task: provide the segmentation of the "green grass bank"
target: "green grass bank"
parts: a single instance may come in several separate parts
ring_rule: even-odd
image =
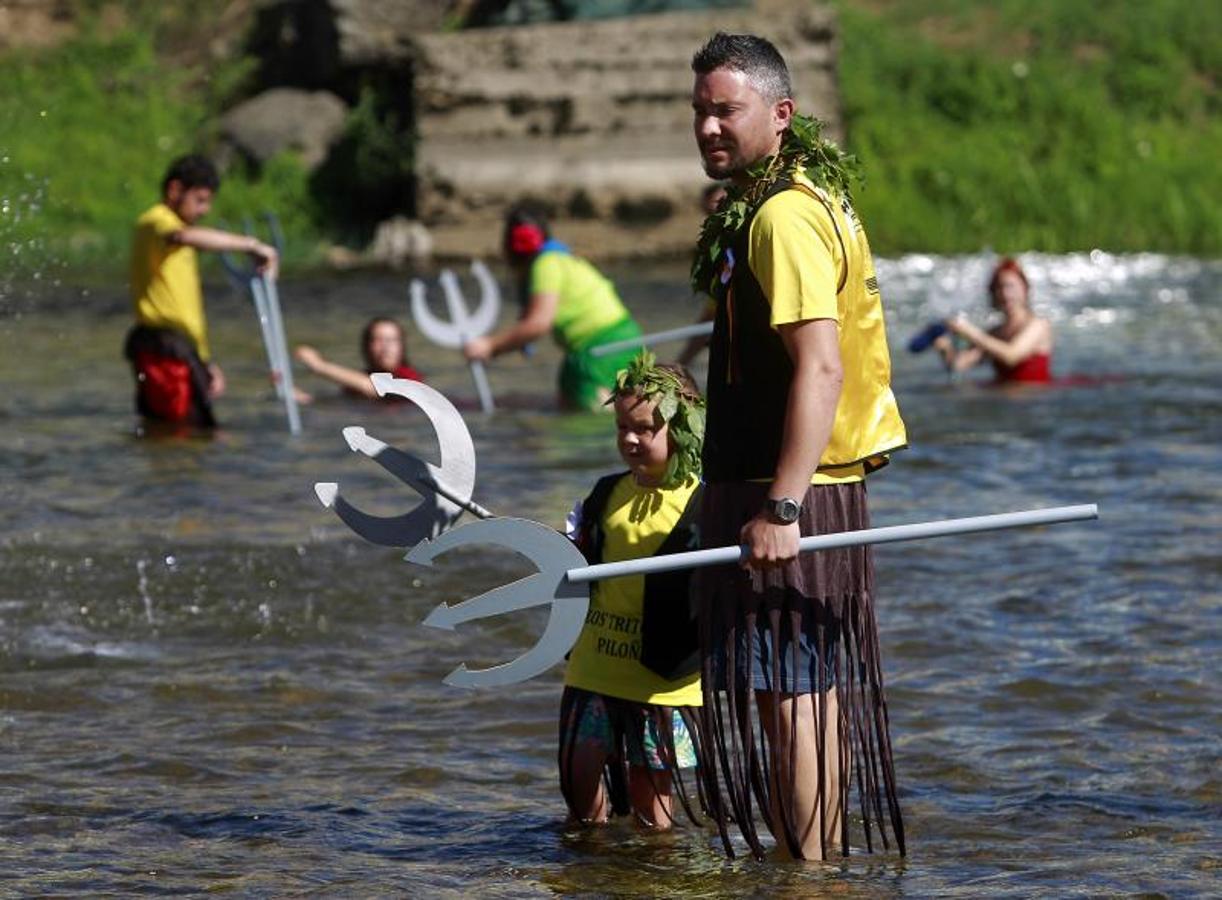
[[[1099,247],[1113,251],[1155,251],[1216,257],[1222,249],[1222,169],[1216,159],[1222,140],[1218,80],[1222,65],[1222,6],[1175,0],[1081,2],[1077,0],[871,0],[866,3],[839,1],[842,40],[840,75],[851,149],[864,160],[868,183],[857,200],[878,252],[927,251],[948,253],[980,249],[1066,251]]]
[[[1174,0],[1071,2],[1052,0],[872,0],[862,3],[838,2],[842,37],[840,71],[850,148],[864,160],[867,182],[856,198],[878,253],[999,251],[1104,249],[1218,256],[1222,246],[1222,171],[1215,160],[1222,140],[1217,77],[1222,69],[1222,6]],[[77,37],[52,49],[10,51],[0,59],[0,265],[12,277],[123,269],[131,221],[158,196],[159,179],[170,158],[210,143],[217,113],[247,86],[256,61],[237,53],[221,61],[184,51],[194,26],[176,4],[134,4],[121,24],[86,20]],[[219,195],[212,222],[271,207],[279,213],[290,239],[289,266],[317,263],[327,243],[352,238],[352,222],[337,222],[327,184],[314,180],[287,155],[256,171],[231,170]],[[365,172],[371,159],[389,165],[385,131],[378,129],[370,104],[354,109],[346,147]],[[194,15],[220,14],[222,0],[205,0]]]
[[[0,58],[0,195],[0,257],[11,279],[94,272],[111,275],[124,269],[133,218],[159,198],[161,177],[172,158],[212,144],[216,118],[228,99],[238,94],[254,69],[254,60],[240,56],[219,61],[205,58],[194,42],[195,20],[176,4],[134,3],[119,25],[85,15],[78,36],[50,49],[12,51]],[[325,236],[304,170],[290,155],[273,160],[259,172],[229,171],[207,223],[239,222],[244,215],[275,208],[292,240],[291,262],[314,260]],[[219,17],[223,0],[203,0],[194,14]]]

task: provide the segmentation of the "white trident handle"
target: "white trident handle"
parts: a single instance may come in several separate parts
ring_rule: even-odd
[[[698,323],[644,335],[638,337],[611,342],[593,347],[589,352],[591,356],[599,357],[622,350],[637,347],[649,346],[653,344],[712,334],[714,323],[710,321]]]
[[[1030,526],[1046,525],[1099,518],[1097,504],[1087,504],[910,524],[803,537],[799,542],[799,552],[805,552],[898,542]],[[729,546],[580,567],[566,571],[566,577],[571,583],[589,582],[627,575],[647,574],[736,562],[744,558],[747,550],[741,546]]]
[[[447,684],[465,687],[486,687],[512,684],[530,678],[562,660],[579,636],[589,603],[588,582],[619,576],[691,568],[734,562],[744,557],[744,547],[733,546],[595,565],[573,565],[582,558],[572,542],[538,522],[523,519],[497,518],[478,521],[417,544],[405,557],[410,562],[428,565],[439,555],[465,545],[492,544],[511,549],[527,557],[537,568],[536,574],[450,606],[443,601],[423,621],[427,625],[448,630],[461,623],[534,606],[550,605],[548,626],[535,645],[516,659],[501,665],[474,671],[462,664],[445,678]],[[1098,518],[1098,506],[1091,504],[894,526],[806,537],[799,544],[801,552],[964,534],[1010,528],[1061,523]]]

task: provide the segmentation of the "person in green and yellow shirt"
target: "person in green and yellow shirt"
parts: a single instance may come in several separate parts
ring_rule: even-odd
[[[255,238],[196,225],[209,211],[220,181],[216,168],[205,156],[188,155],[173,161],[162,180],[162,199],[139,216],[134,229],[130,262],[130,288],[136,322],[126,338],[125,355],[132,365],[137,384],[136,408],[144,418],[203,427],[216,427],[210,401],[225,391],[223,370],[211,358],[196,250],[244,252],[253,256],[261,272],[275,276],[278,264],[277,250]]]
[[[566,353],[558,376],[561,407],[575,410],[601,410],[615,382],[616,373],[627,365],[635,352],[631,349],[595,358],[589,351],[598,345],[640,336],[641,332],[616,292],[614,285],[589,262],[573,254],[565,244],[550,238],[544,215],[525,206],[511,210],[505,220],[504,251],[518,284],[524,310],[515,325],[494,334],[467,341],[463,352],[469,360],[485,360],[521,348],[549,332]]]

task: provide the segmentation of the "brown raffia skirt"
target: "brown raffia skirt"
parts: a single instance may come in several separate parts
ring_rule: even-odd
[[[771,744],[758,716],[757,694],[770,694],[772,710],[780,701],[810,692],[822,698],[834,687],[836,704],[817,702],[813,740],[791,733],[788,746],[813,745],[817,758],[819,809],[839,809],[837,834],[830,840],[821,828],[823,858],[837,842],[843,854],[849,853],[848,803],[851,781],[856,783],[867,851],[874,852],[875,829],[884,849],[890,849],[892,836],[901,855],[905,851],[903,825],[897,800],[873,594],[873,567],[870,549],[858,547],[801,554],[798,559],[776,568],[745,571],[736,565],[705,568],[694,576],[694,590],[700,613],[704,701],[699,717],[700,776],[708,812],[718,825],[725,851],[733,857],[728,825],[734,821],[754,856],[762,858],[765,850],[755,825],[758,808],[777,841],[796,857],[803,856],[792,807],[796,762]],[[712,483],[705,487],[700,520],[702,546],[710,547],[738,544],[740,528],[759,511],[770,485],[764,483]],[[865,483],[840,484],[808,488],[799,522],[802,536],[869,528]],[[836,766],[839,778],[824,778],[825,765]],[[834,752],[837,759],[825,760],[825,751]]]

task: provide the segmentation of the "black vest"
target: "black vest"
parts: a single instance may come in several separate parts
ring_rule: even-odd
[[[721,261],[722,267],[714,293],[716,314],[709,352],[706,427],[702,458],[704,480],[708,483],[773,478],[779,457],[793,366],[779,333],[770,325],[771,307],[748,263],[749,234],[753,215],[744,222]],[[783,178],[764,195],[756,210],[769,198],[792,185]]]
[[[645,574],[641,629],[641,664],[666,680],[676,680],[696,673],[700,669],[699,637],[695,606],[689,590],[691,570]],[[602,526],[602,518],[612,490],[626,472],[602,477],[582,503],[582,519],[576,542],[590,564],[601,563],[605,535]],[[697,522],[703,486],[698,484],[674,528],[654,554],[659,556],[700,548]]]

